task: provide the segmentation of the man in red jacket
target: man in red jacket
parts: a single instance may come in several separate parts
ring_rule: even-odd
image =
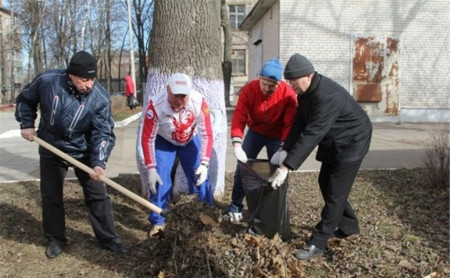
[[[297,102],[296,95],[287,83],[281,81],[283,68],[280,61],[275,58],[267,61],[263,66],[258,78],[251,81],[242,88],[232,119],[231,130],[232,141],[236,158],[242,163],[246,163],[248,159],[256,159],[263,147],[266,147],[268,157],[271,158],[279,149],[281,144],[285,139],[294,121],[297,107]],[[238,165],[235,172],[231,203],[223,216],[224,219],[232,222],[240,222],[242,218],[243,201],[245,194],[241,181],[241,172],[240,165]],[[245,127],[249,128],[243,141]]]
[[[127,103],[130,109],[134,109],[135,107],[139,105],[139,103],[136,98],[135,91],[135,86],[132,78],[130,74],[130,73],[125,76],[125,95],[127,98]]]

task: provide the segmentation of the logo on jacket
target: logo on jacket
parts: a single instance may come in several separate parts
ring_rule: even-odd
[[[178,117],[174,115],[172,123],[174,127],[174,131],[172,133],[172,139],[177,142],[181,143],[185,143],[189,141],[191,139],[195,129],[195,123],[196,119],[194,113],[189,110],[184,113],[182,113],[178,114]]]
[[[150,109],[149,109],[146,114],[147,114],[147,117],[148,119],[152,119],[154,116],[154,114],[152,110]]]

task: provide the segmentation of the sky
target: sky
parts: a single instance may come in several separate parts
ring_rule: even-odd
[[[10,7],[9,2],[8,0],[2,0],[2,6],[9,7]]]

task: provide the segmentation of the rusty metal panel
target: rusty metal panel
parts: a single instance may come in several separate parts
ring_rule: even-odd
[[[356,100],[360,102],[380,102],[382,99],[382,95],[381,88],[380,84],[373,83],[369,83],[367,84],[363,82],[360,82],[363,84],[355,84],[355,90]]]
[[[374,37],[366,37],[364,38],[359,38],[355,41],[356,49],[353,61],[354,75],[354,80],[359,81],[365,83],[381,83],[382,74],[381,76],[384,61],[382,51],[383,47],[381,42],[377,41]]]
[[[399,42],[396,38],[380,36],[361,36],[354,38],[353,69],[353,78],[355,97],[357,101],[371,103],[376,106],[376,111],[381,111],[385,115],[398,115],[398,91],[399,87],[398,70]]]

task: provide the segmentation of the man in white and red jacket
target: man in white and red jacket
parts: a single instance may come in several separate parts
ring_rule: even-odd
[[[246,163],[248,159],[256,159],[261,150],[266,147],[267,155],[270,159],[279,149],[281,144],[287,136],[291,127],[294,123],[297,106],[297,99],[295,94],[288,84],[281,80],[283,68],[281,62],[276,58],[268,60],[263,66],[258,78],[251,81],[242,88],[232,119],[231,128],[231,134],[234,151],[236,157],[241,163]],[[232,222],[240,222],[242,218],[243,201],[245,194],[241,179],[241,172],[239,163],[235,172],[231,203],[224,213],[223,218]],[[249,127],[243,141],[245,127]]]
[[[171,177],[171,171],[177,155],[187,179],[190,194],[198,194],[200,200],[210,204],[214,201],[208,174],[208,167],[213,145],[213,136],[210,112],[204,97],[198,92],[191,88],[192,84],[189,76],[181,73],[175,73],[169,77],[167,87],[167,94],[159,94],[150,99],[149,103],[143,115],[144,119],[141,136],[141,144],[145,164],[147,171],[147,181],[143,183],[143,193],[148,196],[150,201],[164,210],[168,208],[172,184]],[[153,212],[147,217],[152,225],[149,235],[153,236],[163,230],[165,217]]]

